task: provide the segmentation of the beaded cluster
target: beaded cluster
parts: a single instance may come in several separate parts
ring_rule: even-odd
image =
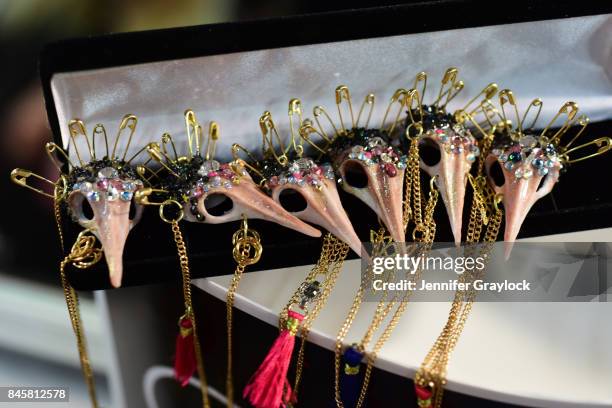
[[[273,187],[286,184],[293,184],[303,186],[308,185],[320,189],[323,187],[323,182],[325,179],[334,180],[335,178],[333,167],[329,163],[317,164],[310,158],[300,158],[291,162],[287,167],[282,170],[280,174],[271,176],[268,182],[269,187]]]
[[[98,202],[104,199],[110,202],[120,200],[126,202],[131,201],[134,194],[137,190],[143,187],[143,182],[137,178],[136,174],[131,167],[123,166],[113,167],[112,162],[102,161],[92,163],[88,168],[82,168],[74,169],[71,174],[72,184],[71,190],[74,192],[80,192],[91,202]]]
[[[492,152],[504,168],[515,176],[515,181],[525,180],[529,179],[536,174],[542,177],[557,169],[563,168],[558,154],[554,145],[549,143],[547,139],[540,139],[531,135],[525,135],[518,140],[494,148]]]
[[[462,124],[456,124],[451,127],[449,124],[442,127],[436,127],[428,130],[424,135],[427,136],[438,142],[447,153],[456,154],[462,154],[466,151],[466,159],[470,162],[474,162],[480,154],[480,150],[474,137],[469,129],[466,129]]]
[[[377,165],[390,177],[395,177],[399,170],[407,168],[407,156],[403,155],[399,149],[387,142],[386,133],[376,129],[371,129],[357,128],[349,132],[348,135],[338,138],[342,143],[331,148],[330,155],[334,157],[338,157],[348,149],[348,158],[360,161],[367,166]],[[345,145],[350,142],[350,146]]]

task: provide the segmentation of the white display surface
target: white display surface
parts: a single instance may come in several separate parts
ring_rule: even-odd
[[[475,305],[448,366],[447,389],[488,399],[533,407],[612,407],[612,323],[612,303],[592,303],[479,303]],[[409,305],[403,317],[389,340],[380,351],[376,367],[407,378],[412,378],[447,319],[450,303],[415,302]],[[278,314],[312,266],[304,266],[244,274],[235,301],[235,307],[274,326],[278,325]],[[314,323],[309,341],[333,351],[337,334],[349,309],[360,280],[360,261],[347,261],[326,306]],[[612,228],[540,238],[542,242],[612,241]],[[359,340],[370,323],[376,303],[364,303],[344,343],[349,344]],[[194,280],[194,285],[224,301],[231,276]],[[570,285],[574,277],[570,276],[562,284]]]
[[[443,72],[450,66],[458,67],[461,79],[465,81],[465,91],[448,107],[455,110],[491,82],[497,82],[501,88],[514,89],[521,111],[537,96],[544,100],[542,121],[550,120],[565,101],[574,100],[594,122],[612,118],[612,15],[593,16],[473,28],[254,51],[55,74],[50,82],[64,144],[69,140],[68,121],[77,117],[86,122],[90,133],[96,123],[105,123],[109,136],[113,139],[120,119],[128,112],[141,118],[130,152],[135,152],[147,142],[159,140],[163,132],[170,132],[181,145],[186,141],[183,113],[188,108],[194,109],[201,123],[214,120],[220,124],[221,136],[217,151],[221,159],[229,158],[231,144],[237,142],[257,151],[261,142],[258,119],[265,110],[271,111],[280,130],[287,130],[287,103],[292,98],[300,98],[308,117],[315,105],[323,105],[335,116],[334,89],[339,85],[349,86],[356,104],[360,104],[367,92],[375,92],[377,99],[372,125],[378,124],[390,97],[397,88],[410,88],[417,73],[424,70],[430,74],[425,102],[434,100]]]

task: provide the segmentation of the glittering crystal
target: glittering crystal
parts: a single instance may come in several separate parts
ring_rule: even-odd
[[[285,175],[281,175],[279,178],[279,181],[278,181],[280,185],[283,185],[287,183],[288,181],[287,177]]]
[[[294,176],[290,176],[287,178],[287,182],[291,184],[295,184],[296,182],[296,178]]]
[[[364,147],[360,145],[356,145],[351,148],[351,152],[357,155],[363,151],[364,149]]]
[[[81,181],[79,190],[83,193],[85,194],[89,193],[93,191],[93,187],[92,183],[88,182],[82,182]]]
[[[496,156],[501,156],[503,152],[502,151],[502,150],[498,148],[494,148],[492,151],[492,153]],[[503,161],[505,161],[504,159]],[[501,160],[501,157],[500,158]]]
[[[545,148],[545,152],[548,156],[555,155],[556,153],[556,151],[554,145],[550,144],[547,144]]]
[[[227,181],[223,184],[226,189],[231,189],[233,186],[231,182],[229,181]]]
[[[119,192],[116,188],[112,187],[110,187],[106,192],[106,197],[108,201],[115,201],[120,198],[119,197],[120,193]]]
[[[555,165],[555,161],[551,159],[550,159],[546,161],[546,167],[551,168],[553,168]]]
[[[127,182],[123,182],[122,187],[124,191],[133,192],[137,189],[137,187],[135,183],[131,181],[125,181]]]
[[[386,163],[391,163],[392,161],[392,159],[390,155],[386,153],[382,153],[380,156],[381,161],[385,162]]]
[[[469,149],[475,156],[479,156],[480,154],[480,150],[478,146],[474,144],[471,144],[469,148]]]
[[[508,170],[512,170],[513,164],[511,161],[507,161],[504,163],[504,167]]]
[[[523,176],[523,169],[519,167],[514,173],[515,177],[518,179],[522,178]]]
[[[522,160],[522,157],[520,153],[518,152],[513,152],[508,155],[508,160],[514,163],[518,162]]]
[[[300,166],[295,162],[294,162],[289,166],[288,171],[292,173],[299,172],[300,168]]]
[[[382,138],[375,136],[377,137],[373,137],[368,141],[368,145],[369,147],[382,146],[386,145],[386,144]]]
[[[211,187],[209,184],[204,184],[202,187],[202,191],[205,193],[209,192]]]
[[[306,158],[300,158],[295,162],[298,166],[300,171],[301,170],[306,170],[316,166],[312,159]]]
[[[530,178],[533,174],[533,171],[529,168],[525,168],[523,172],[523,178],[526,179]]]
[[[120,194],[120,199],[127,202],[132,200],[133,194],[132,192],[126,191],[122,191]]]
[[[220,176],[215,176],[211,178],[211,185],[214,187],[220,187],[222,182]]]
[[[536,158],[532,161],[532,165],[537,168],[540,168],[544,166],[544,160],[540,158]]]
[[[206,171],[207,173],[213,171],[217,171],[219,170],[221,166],[219,162],[215,160],[208,160],[204,161],[200,168],[200,171]]]
[[[311,300],[315,298],[319,295],[320,291],[320,283],[317,281],[312,281],[307,284],[302,290],[302,294],[307,300]]]
[[[539,168],[538,169],[538,173],[540,176],[544,176],[548,174],[549,170],[549,169],[545,167],[541,167]]]
[[[96,191],[93,191],[87,194],[88,201],[96,202],[100,201],[101,197],[100,198],[100,193]]]
[[[102,179],[108,179],[117,178],[118,176],[118,171],[115,169],[111,167],[105,167],[98,172],[98,177]]]
[[[466,157],[466,158],[469,162],[473,162],[476,160],[476,156],[472,153],[469,153]]]

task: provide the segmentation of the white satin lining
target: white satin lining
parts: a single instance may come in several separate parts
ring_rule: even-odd
[[[270,110],[279,128],[287,133],[287,104],[290,98],[301,98],[307,116],[311,116],[313,105],[324,105],[335,115],[334,88],[341,84],[348,85],[356,105],[369,92],[376,93],[377,101],[372,123],[379,123],[390,96],[399,87],[410,88],[416,72],[424,70],[430,73],[428,98],[434,97],[441,76],[447,67],[456,66],[466,85],[464,91],[449,108],[458,107],[490,82],[497,82],[501,88],[512,88],[523,110],[534,97],[541,97],[544,101],[542,121],[549,120],[566,100],[574,100],[593,121],[612,118],[612,14],[585,17],[407,35],[229,54],[57,74],[51,80],[64,146],[69,140],[68,121],[74,117],[84,120],[90,133],[96,123],[104,123],[112,143],[121,117],[127,113],[137,114],[139,122],[128,156],[148,142],[158,140],[163,132],[169,132],[181,143],[185,138],[183,112],[188,108],[194,109],[200,122],[218,121],[222,133],[217,150],[219,158],[230,158],[230,144],[237,142],[257,151],[262,143],[257,120],[264,110]]]

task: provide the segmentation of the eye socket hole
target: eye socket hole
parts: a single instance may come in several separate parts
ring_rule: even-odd
[[[362,165],[358,163],[353,161],[348,161],[344,166],[344,181],[350,186],[354,188],[363,188],[367,187],[368,183],[368,177]]]
[[[204,206],[206,210],[210,215],[215,216],[221,216],[226,214],[233,209],[233,202],[231,198],[223,194],[215,193],[207,196],[204,201]]]
[[[85,218],[88,220],[92,220],[94,218],[94,214],[93,209],[87,199],[83,199],[81,203],[81,207],[83,216]]]
[[[544,185],[546,181],[549,176],[549,174],[546,174],[540,181],[538,187],[536,191],[539,191]]]
[[[489,176],[491,177],[496,186],[500,187],[504,185],[505,181],[504,175],[500,163],[496,160],[495,160],[487,171]]]
[[[307,201],[305,199],[301,193],[291,188],[287,188],[280,192],[279,197],[279,202],[282,207],[289,212],[293,213],[302,211],[306,209],[308,205]]]
[[[440,162],[441,156],[440,149],[439,145],[435,143],[432,139],[428,138],[424,138],[419,147],[419,153],[422,161],[428,166],[434,166]]]

